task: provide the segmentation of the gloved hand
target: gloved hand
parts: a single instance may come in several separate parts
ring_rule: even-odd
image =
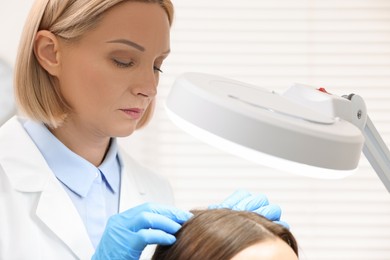
[[[221,204],[210,205],[208,209],[223,208],[227,208],[235,210],[250,211],[254,212],[263,216],[270,220],[280,224],[288,228],[290,228],[288,224],[280,220],[281,214],[281,208],[276,205],[270,205],[266,196],[262,194],[253,195],[245,190],[238,190],[224,200]]]
[[[138,260],[142,252],[147,245],[151,244],[170,245],[176,241],[174,234],[180,229],[182,223],[186,221],[193,215],[189,212],[180,210],[176,208],[157,204],[146,203],[111,217],[108,222],[99,244],[92,258],[94,260],[105,260],[112,259],[119,260],[123,259],[130,260]]]

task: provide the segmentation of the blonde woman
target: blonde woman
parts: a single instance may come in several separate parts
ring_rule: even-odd
[[[129,136],[136,130],[146,125],[152,115],[159,77],[163,63],[170,51],[170,28],[173,17],[173,6],[169,0],[37,0],[33,6],[22,34],[15,70],[15,93],[23,117],[15,117],[6,122],[0,129],[0,259],[139,259],[145,247],[151,244],[169,245],[175,242],[174,234],[192,214],[172,207],[173,197],[170,185],[164,178],[149,171],[138,164],[118,147],[116,137]],[[255,211],[274,220],[280,220],[280,208],[269,204],[264,196],[253,196],[246,192],[238,192],[229,197],[221,206]]]

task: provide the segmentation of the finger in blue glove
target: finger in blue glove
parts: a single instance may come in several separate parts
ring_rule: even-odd
[[[209,206],[208,208],[210,209],[227,208],[231,209],[242,200],[246,198],[251,196],[251,194],[247,191],[241,189],[236,191],[225,199],[222,203],[218,204],[214,204]]]
[[[176,241],[174,234],[180,229],[182,223],[188,220],[192,215],[191,213],[169,206],[157,204],[146,203],[111,217],[108,222],[100,242],[92,258],[93,260],[114,259],[130,259],[138,260],[143,250],[147,245],[152,244],[170,245]]]
[[[253,195],[247,191],[241,189],[236,191],[222,202],[222,203],[209,206],[209,209],[225,208],[229,208],[235,210],[251,211],[261,215],[271,220],[279,223],[286,227],[288,227],[287,223],[280,221],[281,215],[281,208],[276,205],[269,205],[269,202],[266,196],[262,194]]]
[[[282,212],[280,207],[276,205],[268,205],[266,206],[265,206],[253,211],[254,212],[263,216],[267,218],[272,221],[279,221],[281,216],[281,214]]]
[[[238,210],[255,211],[260,208],[265,206],[269,205],[269,203],[267,197],[263,194],[259,194],[255,195],[251,195],[243,199],[236,204],[232,209],[234,210]]]

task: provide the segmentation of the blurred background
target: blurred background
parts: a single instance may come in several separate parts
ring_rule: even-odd
[[[211,73],[250,83],[281,93],[294,83],[303,83],[325,88],[336,95],[355,93],[365,98],[369,115],[386,143],[390,145],[390,0],[239,0],[173,0],[176,10],[176,18],[172,30],[172,53],[164,65],[159,90],[157,107],[154,119],[148,127],[120,141],[128,152],[148,167],[168,178],[174,188],[177,206],[188,209],[202,207],[219,202],[239,187],[254,193],[265,193],[271,202],[280,205],[283,210],[283,220],[289,223],[300,245],[301,259],[318,260],[367,260],[390,260],[390,195],[362,154],[359,170],[355,175],[341,180],[318,180],[284,173],[240,159],[202,143],[175,127],[168,119],[164,109],[164,101],[176,77],[181,73],[191,71]],[[20,33],[32,0],[0,1],[0,59],[13,66]],[[3,86],[0,84],[0,97],[2,97]]]

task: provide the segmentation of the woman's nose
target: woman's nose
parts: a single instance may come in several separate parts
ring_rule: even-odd
[[[139,74],[141,74],[133,84],[132,91],[134,95],[140,95],[146,97],[152,98],[156,96],[157,94],[158,76],[152,69],[151,73],[149,70],[148,72],[144,71]]]

